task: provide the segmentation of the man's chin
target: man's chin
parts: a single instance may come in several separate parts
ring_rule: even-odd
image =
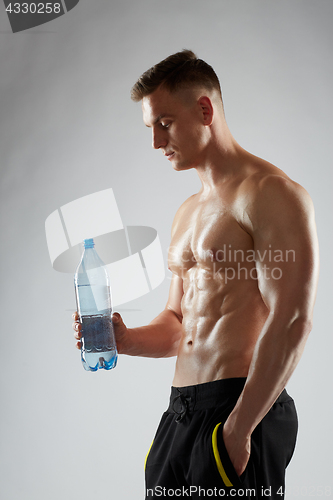
[[[183,171],[188,170],[194,167],[191,165],[184,165],[174,164],[172,165],[174,170],[179,171]]]
[[[187,170],[193,168],[193,165],[188,163],[182,162],[178,162],[174,160],[171,160],[171,163],[174,170],[178,171],[182,171]]]

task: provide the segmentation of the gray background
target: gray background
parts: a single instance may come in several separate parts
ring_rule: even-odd
[[[70,317],[75,307],[72,276],[55,272],[50,265],[44,230],[45,218],[58,207],[84,195],[112,186],[125,224],[156,227],[166,257],[173,215],[181,202],[201,187],[195,172],[175,172],[160,152],[152,151],[150,131],[143,126],[140,104],[131,103],[128,90],[142,72],[174,51],[189,47],[214,67],[222,83],[228,125],[241,146],[277,165],[308,190],[314,200],[321,248],[321,273],[313,329],[303,357],[288,386],[297,404],[300,420],[298,446],[287,473],[287,500],[311,497],[333,498],[332,465],[332,318],[331,314],[332,188],[332,23],[333,5],[332,1],[208,0],[152,0],[136,1],[82,0],[72,11],[50,23],[13,35],[3,6],[0,2],[1,210],[1,500],[75,499],[85,500],[100,497],[128,500],[144,497],[143,462],[162,412],[166,407],[174,366],[174,359],[156,360],[120,356],[118,367],[111,372],[88,373],[83,370],[72,334]],[[166,303],[170,274],[161,285],[149,294],[119,308],[128,326],[144,325],[160,312]]]

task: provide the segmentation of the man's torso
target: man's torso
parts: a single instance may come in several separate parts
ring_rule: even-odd
[[[281,170],[257,158],[244,167],[241,174],[224,183],[216,183],[213,190],[205,194],[201,191],[187,200],[180,208],[175,217],[169,254],[169,267],[172,272],[182,278],[184,294],[181,301],[183,334],[180,342],[173,385],[178,386],[191,385],[230,377],[246,377],[252,357],[254,347],[268,315],[268,310],[259,291],[256,269],[254,243],[251,235],[247,230],[245,213],[247,204],[255,199],[255,191],[259,181],[265,176],[272,174],[287,177]]]

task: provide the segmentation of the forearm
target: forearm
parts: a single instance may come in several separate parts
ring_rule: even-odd
[[[231,421],[241,436],[248,437],[269,410],[285,387],[297,365],[303,352],[306,340],[311,329],[311,324],[300,317],[292,321],[281,320],[278,316],[270,315],[255,348],[246,383],[243,391],[230,417]]]
[[[181,321],[175,313],[169,309],[165,309],[148,325],[140,327],[128,329],[120,348],[120,353],[135,356],[152,357],[154,358],[169,357],[177,355],[178,347],[182,332],[182,326]]]

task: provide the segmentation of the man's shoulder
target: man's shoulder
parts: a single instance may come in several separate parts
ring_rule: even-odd
[[[252,166],[244,176],[238,190],[237,203],[238,212],[241,214],[241,222],[243,226],[249,228],[253,225],[255,220],[259,221],[264,218],[284,218],[293,212],[298,211],[309,213],[314,210],[311,198],[309,194],[303,186],[293,180],[283,171],[277,167],[263,160],[258,159]]]
[[[244,188],[247,188],[243,206],[242,218],[244,225],[253,228],[266,224],[270,221],[272,224],[282,220],[286,221],[299,217],[310,217],[313,212],[313,204],[310,196],[304,187],[294,181],[285,174],[281,175],[278,171],[269,173],[257,173],[249,177],[244,184]]]
[[[307,192],[305,188],[282,172],[282,173],[277,172],[275,173],[257,173],[250,176],[245,182],[249,199],[254,204],[268,203],[269,204],[276,203],[291,200],[302,200],[305,202],[311,200],[309,193]]]
[[[282,170],[276,166],[266,161],[256,157],[255,160],[244,177],[241,187],[241,190],[246,193],[249,201],[256,203],[281,196],[289,198],[298,197],[304,198],[304,200],[310,198],[309,195],[303,186],[293,180]]]

